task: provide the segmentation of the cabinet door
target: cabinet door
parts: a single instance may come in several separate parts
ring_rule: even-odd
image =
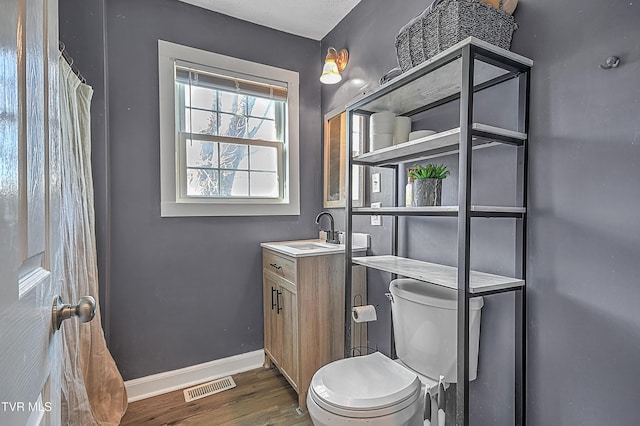
[[[287,281],[281,280],[278,287],[276,309],[277,313],[276,317],[278,334],[278,344],[280,352],[280,358],[279,362],[282,370],[294,383],[298,384],[298,335],[297,312],[297,300],[295,286]]]
[[[280,354],[282,345],[278,341],[278,324],[276,320],[277,313],[276,310],[276,299],[278,292],[278,280],[271,274],[265,271],[262,276],[264,301],[263,300],[264,320],[264,349],[276,363],[280,363]]]
[[[275,302],[277,287],[277,282],[271,277],[269,273],[265,272],[263,274],[263,302],[264,324],[264,350],[270,355],[275,358],[274,351],[278,346],[275,340],[277,336],[276,330],[275,311],[276,304]]]

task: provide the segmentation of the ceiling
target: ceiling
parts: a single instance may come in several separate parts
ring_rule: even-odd
[[[320,40],[328,33],[361,1],[359,0],[228,0],[178,0],[180,1],[278,30],[316,40]]]

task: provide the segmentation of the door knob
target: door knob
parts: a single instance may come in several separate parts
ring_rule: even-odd
[[[85,296],[81,297],[76,305],[64,304],[60,296],[56,296],[54,299],[52,311],[52,320],[55,325],[55,329],[59,331],[62,321],[74,317],[78,317],[81,322],[89,322],[94,318],[95,314],[96,304],[95,299],[91,296]]]

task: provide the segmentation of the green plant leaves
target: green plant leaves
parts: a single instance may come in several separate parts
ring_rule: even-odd
[[[429,163],[423,166],[414,163],[413,169],[408,170],[408,176],[414,179],[428,179],[432,178],[439,179],[445,179],[451,172],[447,170],[447,166],[442,164],[438,165]]]

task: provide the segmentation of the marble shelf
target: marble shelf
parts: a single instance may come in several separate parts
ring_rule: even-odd
[[[458,217],[459,206],[429,206],[427,207],[387,207],[375,208],[371,207],[353,208],[353,215],[377,215],[400,216],[433,216]],[[481,206],[475,205],[471,207],[471,217],[499,217],[522,218],[526,211],[524,207],[486,206]]]
[[[448,266],[389,255],[383,256],[353,257],[352,263],[380,270],[446,287],[457,290],[457,268]],[[471,270],[470,275],[470,294],[479,294],[499,291],[514,290],[525,286],[524,280],[503,276],[485,273]]]
[[[462,57],[458,56],[429,72],[425,72],[437,63],[458,52],[466,45],[474,45],[485,50],[501,56],[519,66],[529,67],[533,65],[533,61],[516,53],[499,48],[484,41],[473,37],[469,37],[430,59],[384,84],[371,93],[366,94],[347,105],[347,109],[370,112],[391,111],[399,115],[409,114],[413,111],[424,105],[437,102],[459,93],[461,89],[462,73]],[[481,86],[496,79],[517,75],[517,71],[510,71],[485,60],[476,59],[474,66],[474,83],[476,87]]]
[[[363,154],[353,158],[353,164],[375,166],[388,166],[411,161],[417,161],[444,155],[449,155],[458,152],[460,141],[460,128],[455,128],[411,141],[383,148]],[[522,144],[527,138],[527,134],[474,122],[472,126],[473,149],[495,145],[499,143]]]

